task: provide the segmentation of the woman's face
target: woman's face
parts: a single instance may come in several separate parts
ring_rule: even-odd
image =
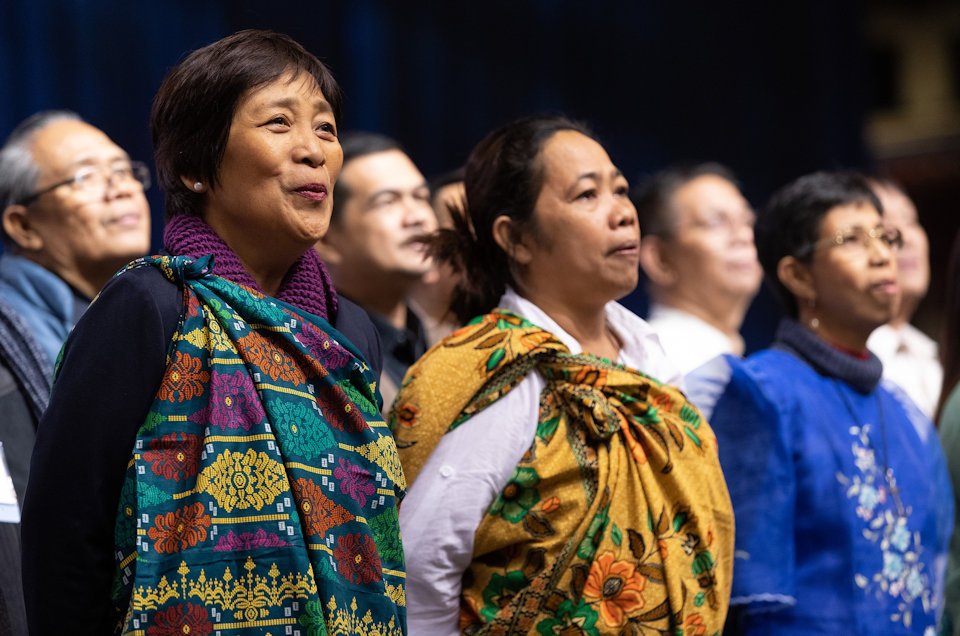
[[[331,107],[311,76],[305,75],[296,77],[286,74],[277,80],[252,91],[243,98],[236,109],[218,174],[219,183],[208,191],[204,219],[248,265],[271,254],[288,258],[297,256],[310,247],[326,233],[331,215],[333,186],[342,166],[342,152]]]
[[[636,287],[638,280],[639,248],[640,233],[635,209],[628,197],[628,183],[599,143],[579,132],[559,131],[545,143],[540,155],[544,177],[533,215],[534,231],[528,231],[523,238],[525,267],[520,277],[520,283],[535,295],[548,294],[562,303],[588,303],[599,306],[628,294]]]
[[[813,288],[815,304],[813,315],[820,319],[820,332],[829,339],[842,343],[866,338],[875,328],[886,323],[892,318],[899,299],[896,253],[878,238],[867,238],[863,241],[854,240],[855,236],[863,237],[866,232],[883,230],[882,217],[871,204],[851,204],[832,208],[821,222],[818,244],[809,266]],[[840,243],[832,241],[836,237],[842,237]]]

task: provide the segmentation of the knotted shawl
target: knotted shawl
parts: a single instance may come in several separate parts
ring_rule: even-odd
[[[733,561],[733,514],[719,463],[715,437],[706,421],[679,391],[637,371],[590,355],[574,355],[553,335],[512,314],[498,311],[478,319],[438,344],[409,371],[390,418],[406,475],[412,484],[440,437],[510,391],[529,373],[536,370],[545,378],[535,439],[476,530],[473,558],[462,585],[461,628],[467,634],[598,634],[603,633],[712,635],[721,633],[728,605]]]
[[[127,267],[157,267],[183,290],[184,306],[181,322],[168,351],[168,365],[146,421],[138,431],[121,496],[115,540],[118,569],[114,598],[124,618],[124,634],[263,634],[400,635],[406,631],[403,556],[397,520],[397,498],[403,493],[404,481],[393,440],[377,411],[374,377],[354,346],[323,319],[214,275],[211,256],[194,260],[181,256],[140,259]]]

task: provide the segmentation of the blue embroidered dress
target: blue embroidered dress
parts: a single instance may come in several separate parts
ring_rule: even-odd
[[[882,366],[874,356],[861,360],[832,348],[797,322],[782,323],[774,347],[742,360],[732,357],[719,358],[687,377],[691,398],[705,413],[717,435],[722,466],[730,491],[736,518],[736,550],[729,633],[766,636],[911,634],[933,636],[942,603],[943,573],[953,517],[951,488],[938,438],[930,421],[893,384],[880,384]]]

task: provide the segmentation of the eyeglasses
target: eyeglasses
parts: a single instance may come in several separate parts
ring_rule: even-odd
[[[897,251],[903,247],[903,236],[899,229],[879,226],[869,229],[858,226],[839,230],[835,235],[820,240],[810,245],[805,251],[807,255],[823,248],[836,248],[853,253],[866,252],[871,246],[874,241],[878,241],[891,251]]]
[[[136,161],[114,163],[108,166],[85,166],[78,168],[73,177],[57,182],[19,200],[17,204],[26,206],[30,205],[40,197],[61,187],[70,185],[76,190],[91,194],[104,192],[110,183],[134,180],[145,190],[150,187],[150,173],[148,168],[143,162]]]

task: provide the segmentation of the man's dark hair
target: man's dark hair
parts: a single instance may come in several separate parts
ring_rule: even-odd
[[[219,169],[226,147],[235,111],[242,99],[252,91],[289,74],[293,80],[306,76],[312,77],[330,106],[338,124],[341,116],[341,94],[339,86],[327,67],[288,35],[262,30],[244,30],[191,53],[167,75],[154,99],[151,115],[151,127],[158,180],[165,193],[167,215],[185,214],[200,215],[205,195],[187,188],[180,179],[183,175],[215,186],[219,180]]]
[[[799,178],[778,190],[758,216],[754,231],[759,260],[764,270],[767,282],[773,289],[789,315],[796,318],[798,314],[798,305],[793,295],[779,279],[777,270],[780,261],[788,255],[808,263],[813,255],[812,248],[818,239],[823,219],[834,207],[849,205],[871,205],[882,215],[882,206],[865,176],[852,172],[817,172]]]
[[[677,217],[674,207],[673,198],[677,191],[691,181],[702,176],[716,176],[724,179],[736,186],[737,182],[733,172],[724,165],[714,162],[709,162],[690,166],[678,166],[670,167],[640,181],[638,185],[631,189],[630,197],[636,208],[641,231],[644,236],[655,236],[669,238],[675,229]]]

